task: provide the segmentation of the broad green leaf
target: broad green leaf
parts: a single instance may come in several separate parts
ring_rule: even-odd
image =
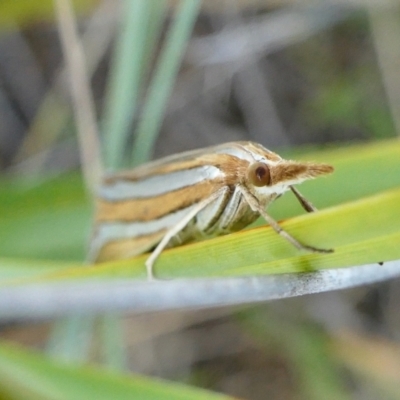
[[[71,365],[58,363],[43,356],[3,342],[0,346],[0,398],[19,400],[81,400],[93,399],[100,400],[144,399],[159,400],[174,399],[213,400],[232,399],[227,396],[189,387],[182,384],[168,382],[131,374],[119,374],[93,367],[78,367]]]
[[[157,276],[161,278],[188,277],[233,276],[280,273],[307,272],[328,268],[336,268],[400,259],[400,228],[398,222],[400,218],[400,188],[357,201],[323,210],[317,213],[307,214],[285,221],[281,225],[302,242],[321,248],[334,248],[334,252],[330,254],[318,254],[299,251],[267,226],[252,229],[214,239],[166,250],[157,261],[155,271]],[[143,255],[134,259],[106,263],[86,268],[78,267],[47,274],[41,278],[28,280],[24,282],[99,277],[124,277],[145,278],[144,262],[148,255]]]

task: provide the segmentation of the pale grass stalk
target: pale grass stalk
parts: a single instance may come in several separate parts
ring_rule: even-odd
[[[76,122],[78,130],[78,136],[80,147],[83,173],[88,189],[93,192],[95,188],[98,184],[102,175],[102,167],[100,155],[100,150],[99,137],[96,120],[94,105],[87,72],[82,44],[77,31],[76,20],[69,0],[55,0],[55,9],[57,17],[60,37],[62,48],[70,78],[72,100]]]
[[[44,164],[53,148],[54,144],[59,138],[70,117],[70,110],[65,104],[64,99],[58,92],[58,88],[62,86],[67,74],[67,70],[66,66],[62,66],[56,73],[52,86],[48,91],[42,102],[25,138],[13,161],[14,165],[9,171],[28,173],[40,173],[44,166]],[[87,71],[89,78],[93,75],[112,39],[116,22],[116,4],[111,0],[104,0],[96,9],[90,17],[86,25],[84,33],[82,35],[82,43],[85,56]]]
[[[400,260],[387,262],[382,265],[373,264],[298,274],[286,274],[271,276],[264,276],[204,279],[179,279],[149,282],[129,279],[118,279],[104,280],[96,279],[79,281],[42,283],[4,287],[0,292],[0,321],[16,321],[45,319],[74,314],[78,312],[82,315],[115,311],[127,313],[139,313],[172,310],[188,310],[247,304],[274,300],[355,287],[380,282],[400,276]]]

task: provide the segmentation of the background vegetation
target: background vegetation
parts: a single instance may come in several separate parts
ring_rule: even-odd
[[[0,239],[0,293],[4,296],[17,285],[51,284],[97,278],[144,277],[143,258],[84,269],[85,248],[90,232],[93,191],[103,171],[132,166],[151,158],[227,141],[252,139],[286,156],[332,163],[337,170],[331,177],[302,185],[301,191],[323,210],[318,215],[293,217],[303,213],[289,194],[271,207],[271,214],[284,221],[289,230],[315,244],[331,244],[337,251],[331,256],[299,255],[265,227],[167,251],[156,265],[160,277],[203,277],[278,274],[300,272],[360,265],[400,259],[399,235],[400,201],[400,143],[400,84],[398,80],[400,17],[398,2],[315,2],[300,6],[287,2],[258,1],[134,0],[73,1],[34,1],[3,1],[0,6]],[[398,279],[356,289],[286,299],[266,304],[140,314],[75,315],[59,321],[2,319],[0,330],[0,397],[7,399],[65,399],[94,398],[204,399],[239,397],[249,399],[351,399],[399,398],[400,362],[398,301],[400,292]]]

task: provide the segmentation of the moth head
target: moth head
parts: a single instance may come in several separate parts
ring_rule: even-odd
[[[329,165],[325,164],[307,163],[283,160],[273,163],[267,161],[265,162],[261,161],[255,162],[250,164],[247,170],[247,181],[255,187],[276,188],[277,193],[283,191],[291,185],[297,184],[309,179],[311,179],[333,172],[333,167]]]

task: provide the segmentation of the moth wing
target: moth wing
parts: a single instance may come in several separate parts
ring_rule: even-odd
[[[200,158],[208,159],[208,157],[217,155],[218,154],[224,154],[237,155],[246,152],[244,146],[251,142],[239,141],[237,142],[231,142],[205,148],[193,150],[171,155],[160,159],[148,162],[133,169],[107,174],[105,178],[105,182],[109,182],[111,180],[139,180],[159,173],[166,169],[166,167],[172,168],[174,164],[179,165],[188,162],[193,161],[193,163]]]

